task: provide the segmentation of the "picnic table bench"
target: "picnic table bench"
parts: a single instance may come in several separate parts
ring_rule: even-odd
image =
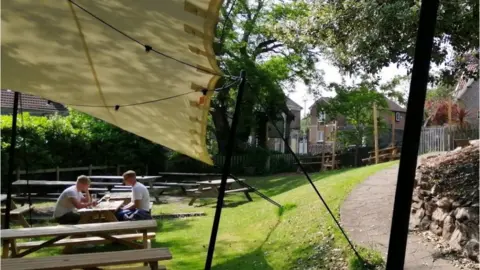
[[[21,225],[26,228],[30,227],[30,225],[27,221],[23,215],[34,209],[34,208],[35,207],[26,205],[22,206],[17,206],[12,200],[11,203],[10,217],[12,221],[15,221]],[[5,217],[6,207],[1,207],[1,212],[2,228],[3,226],[4,219]],[[1,202],[3,202],[7,199],[7,195],[3,194],[1,194]]]
[[[174,172],[159,172],[158,175],[162,176],[162,180],[163,182],[167,182],[174,181],[172,182],[191,183],[195,183],[199,181],[212,180],[218,179],[223,175],[219,173],[196,173]]]
[[[67,245],[72,241],[76,244],[88,244],[90,241],[95,242],[103,241],[116,242],[134,248],[148,248],[148,231],[156,231],[157,225],[156,220],[145,220],[143,221],[130,221],[71,225],[64,225],[40,227],[1,230],[0,237],[3,244],[2,258],[12,257],[14,258],[23,257],[36,251],[42,248],[57,245]],[[26,244],[22,243],[26,250],[21,252],[17,252],[17,245],[16,240],[19,239],[38,238],[36,237],[51,237],[51,239],[33,244],[32,243]],[[131,237],[126,239],[118,236],[123,233],[132,233],[134,232],[141,233],[142,244],[131,241]],[[86,235],[97,237],[93,239],[90,237],[82,238]],[[69,237],[73,239],[64,239]],[[101,238],[105,240],[97,240]],[[12,253],[9,255],[9,250]]]
[[[19,258],[1,259],[1,270],[54,270],[77,269],[94,268],[106,266],[120,265],[138,263],[146,263],[151,264],[149,268],[145,267],[133,268],[125,268],[131,270],[150,269],[154,270],[163,269],[167,269],[163,266],[159,266],[157,262],[164,260],[168,260],[172,259],[172,255],[167,248],[152,248],[154,249],[138,250],[132,250],[108,252],[92,253],[79,254],[32,258]]]
[[[197,198],[201,197],[205,197],[218,196],[219,188],[220,188],[221,180],[210,180],[206,181],[202,181],[198,182],[199,185],[197,189],[186,190],[192,193],[192,198],[188,205],[193,205]],[[241,179],[235,180],[231,178],[227,178],[227,184],[225,192],[226,195],[240,192],[244,194],[248,201],[252,201],[250,194],[249,196],[250,189],[246,187],[243,187],[235,189],[231,189],[232,184],[238,181],[244,181]]]
[[[378,150],[378,157],[379,161],[391,161],[399,158],[400,156],[400,148],[395,146],[391,147],[389,147],[381,149]],[[367,153],[369,153],[369,157],[367,158],[362,159],[362,162],[364,162],[368,164],[371,164],[375,162],[375,151],[371,151]]]

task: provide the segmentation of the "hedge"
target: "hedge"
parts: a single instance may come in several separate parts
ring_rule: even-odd
[[[87,166],[91,164],[99,166],[103,165],[114,166],[119,164],[124,165],[148,165],[151,171],[159,171],[163,169],[166,150],[161,146],[122,130],[114,126],[74,110],[70,110],[70,114],[66,116],[52,116],[48,117],[32,116],[27,113],[20,114],[17,119],[18,133],[16,148],[16,166],[24,169],[28,166],[29,170],[60,167],[60,168]],[[12,115],[1,115],[1,159],[2,176],[7,174],[11,134]]]

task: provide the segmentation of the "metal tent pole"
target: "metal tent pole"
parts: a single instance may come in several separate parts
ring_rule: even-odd
[[[13,111],[12,118],[12,129],[10,145],[9,154],[9,162],[7,180],[7,195],[6,208],[4,224],[4,229],[8,229],[10,222],[10,213],[12,205],[11,194],[12,196],[12,184],[15,180],[14,176],[15,158],[15,151],[17,132],[17,121],[18,107],[19,93],[14,91]]]
[[[400,160],[395,197],[386,268],[388,270],[399,270],[404,269],[404,264],[407,242],[411,203],[414,185],[416,167],[418,155],[418,150],[422,124],[430,64],[437,13],[439,0],[422,0],[418,30],[413,65],[404,131],[402,153]]]
[[[243,69],[240,74],[241,81],[238,88],[237,98],[230,131],[228,143],[226,147],[226,151],[225,160],[223,167],[221,183],[218,196],[215,214],[211,234],[205,266],[205,270],[210,270],[212,265],[213,257],[218,229],[222,210],[226,186],[228,176],[230,175],[231,158],[233,153],[235,143],[236,131],[239,119],[239,116],[241,108],[243,95],[245,84],[246,73]]]

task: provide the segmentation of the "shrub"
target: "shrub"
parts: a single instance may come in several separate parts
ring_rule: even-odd
[[[153,170],[163,170],[165,151],[163,147],[97,119],[76,111],[71,110],[69,115],[65,117],[56,115],[49,117],[32,116],[27,113],[20,114],[17,119],[18,130],[17,135],[15,163],[17,167],[25,168],[27,164],[29,170],[45,168],[86,166],[90,164],[97,165],[120,165],[136,166],[143,163]],[[10,145],[12,119],[12,115],[2,115],[1,120],[1,140],[2,174],[6,175],[8,167],[8,153]]]

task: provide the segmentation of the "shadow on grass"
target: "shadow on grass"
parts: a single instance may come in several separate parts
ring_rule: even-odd
[[[275,196],[280,194],[291,190],[309,183],[304,174],[299,174],[291,176],[281,176],[277,177],[273,176],[269,177],[256,178],[247,180],[247,183],[258,189],[263,193],[268,196]],[[331,176],[337,175],[348,171],[353,169],[339,169],[341,170],[326,171],[326,172],[310,174],[310,176],[313,182],[319,181]]]
[[[269,232],[266,237],[262,242],[256,249],[251,252],[238,257],[236,257],[223,263],[214,266],[211,268],[215,270],[226,269],[230,270],[233,269],[253,269],[272,270],[274,269],[270,266],[265,258],[265,254],[262,250],[263,246],[267,243],[273,233],[277,228],[281,222],[281,218],[279,217],[276,223]]]

